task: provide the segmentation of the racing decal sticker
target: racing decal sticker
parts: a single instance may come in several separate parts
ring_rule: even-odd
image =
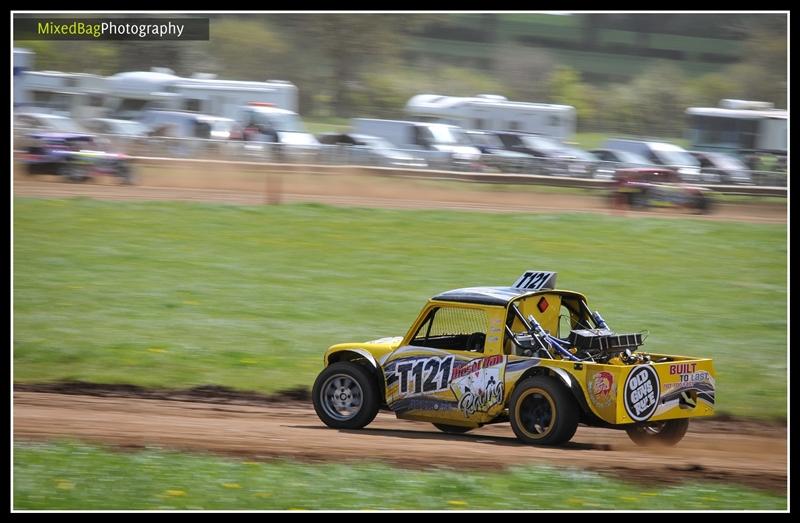
[[[406,397],[416,395],[433,393],[448,389],[451,378],[451,371],[453,367],[454,356],[450,355],[443,358],[437,356],[410,358],[395,361],[391,368],[387,368],[386,379],[387,387],[398,383],[398,395]]]
[[[419,355],[406,357],[389,362],[384,368],[387,402],[392,410],[399,414],[411,411],[435,411],[448,410],[454,412],[460,411],[467,419],[478,413],[492,415],[492,409],[502,408],[505,391],[505,369],[506,357],[502,355],[475,358],[467,360],[445,353],[441,356],[427,356]]]
[[[658,376],[655,370],[649,365],[640,365],[630,372],[626,380],[624,390],[624,404],[627,414],[635,421],[644,421],[650,418],[655,412],[658,405],[660,393],[660,388]]]
[[[590,399],[595,406],[600,409],[609,407],[616,396],[616,384],[613,375],[606,371],[601,371],[590,377],[587,383]]]
[[[660,413],[676,406],[682,409],[694,409],[697,405],[698,400],[712,406],[715,402],[715,381],[710,372],[697,368],[697,362],[670,364],[668,371],[670,378],[676,377],[678,381],[663,383],[664,393],[661,400],[662,406],[658,408]]]
[[[451,383],[451,388],[458,402],[458,408],[467,419],[477,412],[487,413],[493,407],[503,403],[505,389],[504,384],[505,357],[501,355],[495,355],[484,358],[476,358],[454,368]]]

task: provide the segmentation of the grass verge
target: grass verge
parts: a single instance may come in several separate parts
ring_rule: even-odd
[[[346,509],[368,510],[405,509],[453,510],[504,509],[509,510],[582,509],[651,510],[658,509],[749,510],[756,509],[781,510],[786,508],[786,497],[738,487],[708,483],[665,487],[629,485],[588,472],[542,468],[516,468],[500,473],[478,473],[437,469],[421,472],[400,469],[381,464],[361,463],[310,465],[283,461],[253,462],[203,455],[151,450],[121,453],[77,443],[32,444],[17,442],[14,449],[14,509],[98,510],[185,509],[189,510]]]

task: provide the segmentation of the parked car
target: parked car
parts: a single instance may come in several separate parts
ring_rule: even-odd
[[[595,149],[590,151],[593,155],[599,159],[601,163],[598,166],[595,172],[595,176],[599,178],[609,179],[613,179],[615,172],[619,169],[652,166],[652,163],[642,156],[638,154],[626,151],[606,149]]]
[[[459,126],[426,122],[356,118],[352,120],[353,133],[375,136],[385,139],[397,148],[420,156],[432,167],[440,169],[450,169],[478,171],[483,169],[480,150],[473,146]]]
[[[373,421],[380,409],[392,410],[398,418],[427,422],[446,434],[461,434],[488,424],[509,423],[520,442],[535,445],[561,445],[572,439],[579,424],[625,430],[636,445],[675,446],[685,435],[691,418],[713,416],[716,399],[716,375],[711,358],[673,355],[686,350],[677,347],[668,354],[639,350],[645,341],[642,332],[615,333],[597,311],[590,310],[586,297],[578,292],[557,289],[555,272],[527,271],[510,286],[473,287],[450,290],[430,298],[403,336],[332,345],[323,355],[323,369],[314,382],[311,395],[315,411],[323,424],[335,429],[361,429]]]
[[[675,170],[684,181],[698,183],[713,183],[718,181],[718,177],[702,173],[699,162],[686,150],[678,146],[664,142],[626,139],[609,139],[602,144],[601,148],[606,149],[631,152],[643,157],[652,165],[665,167]]]
[[[344,163],[354,165],[369,165],[414,168],[424,168],[428,165],[423,159],[398,149],[391,143],[381,138],[373,136],[360,134],[331,132],[318,135],[318,141],[328,147],[321,150],[321,158],[327,163]]]
[[[106,118],[92,118],[81,121],[82,125],[88,130],[97,134],[129,136],[143,137],[148,135],[149,128],[144,123],[133,120],[129,120]]]
[[[540,135],[524,133],[513,131],[501,131],[496,133],[506,149],[530,155],[538,160],[536,171],[540,174],[558,176],[592,176],[594,169],[598,163],[597,159],[586,152],[569,146],[555,139]]]
[[[290,145],[311,146],[319,145],[318,141],[312,134],[307,131],[298,115],[291,111],[275,107],[271,104],[265,103],[253,103],[253,104],[241,107],[235,120],[245,133],[244,139],[248,141],[261,141],[272,142]]]
[[[664,168],[632,168],[618,170],[615,174],[616,187],[612,193],[612,204],[617,207],[623,206],[634,209],[645,209],[662,206],[675,206],[694,210],[700,213],[707,213],[711,211],[712,205],[711,191],[707,188],[689,184],[683,181],[675,170]]]
[[[48,174],[61,176],[68,181],[81,182],[100,176],[111,176],[117,178],[124,184],[132,184],[134,181],[132,169],[128,158],[125,154],[105,151],[102,145],[97,143],[92,135],[77,133],[61,133],[43,132],[28,135],[29,142],[23,159],[27,174]]]
[[[466,130],[464,133],[472,145],[478,149],[481,153],[483,163],[490,169],[494,169],[504,172],[527,173],[532,171],[535,165],[535,161],[532,155],[514,151],[507,150],[500,139],[493,133],[488,131],[472,130]]]
[[[306,130],[300,117],[295,113],[291,111],[275,107],[270,103],[252,103],[240,107],[235,120],[242,140],[246,142],[245,149],[246,153],[252,156],[259,156],[278,163],[289,162],[303,162],[308,163],[317,161],[317,156],[319,152],[319,142],[314,135]]]
[[[24,129],[31,131],[36,130],[66,133],[85,133],[88,131],[80,125],[74,120],[68,116],[50,113],[21,112],[14,114],[14,127]]]
[[[725,184],[752,184],[753,180],[750,170],[742,161],[735,157],[724,153],[699,151],[692,151],[691,153],[699,162],[703,172],[719,177],[719,182]]]

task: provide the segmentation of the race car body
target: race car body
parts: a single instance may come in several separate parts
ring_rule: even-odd
[[[27,148],[23,158],[28,174],[50,174],[62,176],[70,181],[79,182],[98,176],[112,176],[127,184],[133,183],[132,170],[126,155],[99,150],[92,135],[77,133],[48,133],[33,133],[28,137],[32,142]]]
[[[570,440],[579,424],[626,429],[634,442],[674,444],[684,436],[689,418],[713,415],[716,383],[712,361],[706,358],[637,352],[644,340],[641,333],[619,334],[612,331],[598,313],[591,311],[581,293],[555,289],[555,272],[528,271],[511,287],[472,287],[445,292],[430,299],[404,337],[335,345],[324,354],[325,367],[314,385],[313,398],[316,411],[326,425],[341,428],[360,428],[371,422],[380,407],[393,411],[398,418],[430,422],[446,432],[464,432],[490,423],[509,422],[520,440],[535,444],[559,444]]]
[[[681,207],[695,210],[701,213],[710,212],[712,204],[711,191],[707,188],[683,182],[678,173],[670,169],[664,168],[630,168],[617,170],[614,177],[616,187],[612,196],[614,202],[618,205],[624,205],[636,209],[644,209],[652,207]]]

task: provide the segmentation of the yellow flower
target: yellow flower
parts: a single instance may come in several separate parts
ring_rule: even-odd
[[[74,487],[74,483],[71,482],[67,480],[57,480],[56,488],[63,490],[72,490]]]
[[[222,485],[226,488],[231,489],[238,489],[242,487],[237,483],[225,483]]]
[[[174,497],[185,496],[186,496],[186,492],[182,490],[175,489],[165,490],[166,495]]]
[[[467,502],[460,500],[450,500],[449,499],[448,504],[455,506],[463,506],[467,505]]]

